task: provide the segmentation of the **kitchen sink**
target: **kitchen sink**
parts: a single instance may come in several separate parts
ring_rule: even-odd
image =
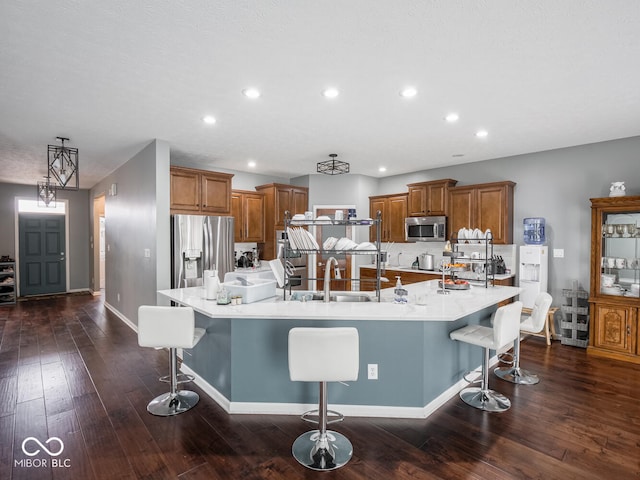
[[[330,302],[369,302],[373,299],[369,295],[357,293],[342,292],[340,293],[332,293],[330,296]],[[324,301],[324,292],[302,292],[298,291],[293,293],[291,299],[293,301]]]
[[[330,298],[331,301],[342,302],[367,302],[371,301],[371,297],[367,295],[360,294],[356,295],[340,294],[335,295],[331,295]]]

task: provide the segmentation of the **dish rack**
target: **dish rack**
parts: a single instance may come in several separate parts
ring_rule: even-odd
[[[306,265],[310,265],[312,260],[317,266],[318,262],[316,257],[326,255],[336,257],[347,258],[351,255],[373,255],[375,259],[376,270],[375,291],[376,300],[380,303],[380,297],[383,255],[381,248],[381,222],[382,212],[378,211],[375,218],[360,219],[356,218],[334,219],[327,217],[313,219],[291,218],[290,212],[286,211],[284,217],[287,236],[283,253],[283,259],[285,266],[291,254],[301,254],[311,256]],[[357,227],[375,228],[376,233],[374,242],[364,242],[365,246],[348,240],[352,229]],[[322,237],[322,228],[337,227],[342,228],[345,236],[335,242],[317,241],[316,236]],[[285,299],[287,292],[291,295],[291,287],[288,279],[290,273],[286,267],[284,277],[285,283]],[[339,278],[347,284],[361,281],[357,278]],[[319,282],[325,278],[313,277],[307,277],[303,280]],[[333,282],[338,279],[332,278]]]

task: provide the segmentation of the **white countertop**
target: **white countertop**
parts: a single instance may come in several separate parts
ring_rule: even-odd
[[[321,301],[304,302],[283,300],[283,290],[277,290],[277,296],[256,303],[237,305],[217,305],[215,300],[205,300],[203,287],[195,287],[158,291],[159,294],[182,305],[189,306],[206,316],[225,318],[304,319],[348,320],[391,320],[414,321],[453,321],[518,295],[522,289],[516,287],[498,286],[486,288],[474,285],[468,290],[451,291],[448,295],[437,294],[437,279],[403,286],[408,292],[409,303],[401,305],[393,303],[393,288],[386,289],[381,292],[382,302],[376,302],[372,292],[362,292],[373,296],[373,302],[335,302],[325,303]]]

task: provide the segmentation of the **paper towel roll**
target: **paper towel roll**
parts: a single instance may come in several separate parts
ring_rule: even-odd
[[[217,271],[211,270],[205,270],[203,273],[203,279],[205,294],[205,299],[210,300],[216,300],[218,292],[220,287],[220,283],[218,278]]]

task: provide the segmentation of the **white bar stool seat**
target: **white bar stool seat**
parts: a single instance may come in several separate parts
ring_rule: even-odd
[[[520,335],[514,343],[514,349],[511,361],[505,361],[501,358],[500,360],[512,366],[508,367],[499,367],[494,370],[495,375],[502,379],[512,383],[533,385],[539,383],[539,377],[520,367]],[[548,314],[552,301],[552,296],[545,292],[541,292],[536,298],[530,316],[522,316],[520,326],[520,331],[526,333],[537,333],[542,332],[545,328]]]
[[[490,350],[497,350],[515,340],[519,334],[520,319],[522,308],[522,302],[517,301],[501,307],[496,310],[493,322],[493,327],[478,325],[469,325],[449,333],[451,339],[483,347],[484,351],[482,367],[482,374],[481,387],[467,387],[460,392],[461,399],[469,405],[482,410],[493,412],[500,412],[508,410],[511,404],[509,399],[496,391],[489,389],[488,380],[489,356]]]
[[[168,416],[180,414],[190,409],[198,403],[199,397],[197,393],[187,390],[177,390],[178,383],[185,383],[178,380],[177,353],[178,348],[189,349],[194,347],[206,333],[205,329],[195,327],[194,310],[188,307],[150,306],[140,306],[138,310],[138,342],[141,347],[162,348],[169,348],[170,358],[170,374],[168,378],[170,385],[170,391],[155,398],[148,404],[147,409],[150,414],[161,416]]]
[[[327,382],[357,381],[359,369],[359,338],[357,329],[350,327],[324,328],[297,327],[289,330],[288,343],[288,362],[291,381],[319,382],[319,405],[318,410],[309,411],[302,415],[303,420],[313,423],[316,421],[307,418],[312,414],[318,414],[318,429],[304,433],[295,440],[292,447],[292,454],[299,463],[312,470],[323,471],[333,470],[343,466],[351,459],[353,452],[352,444],[344,435],[327,429],[328,424],[342,421],[344,417],[339,413],[327,409]],[[326,419],[329,413],[338,417],[331,420]]]

